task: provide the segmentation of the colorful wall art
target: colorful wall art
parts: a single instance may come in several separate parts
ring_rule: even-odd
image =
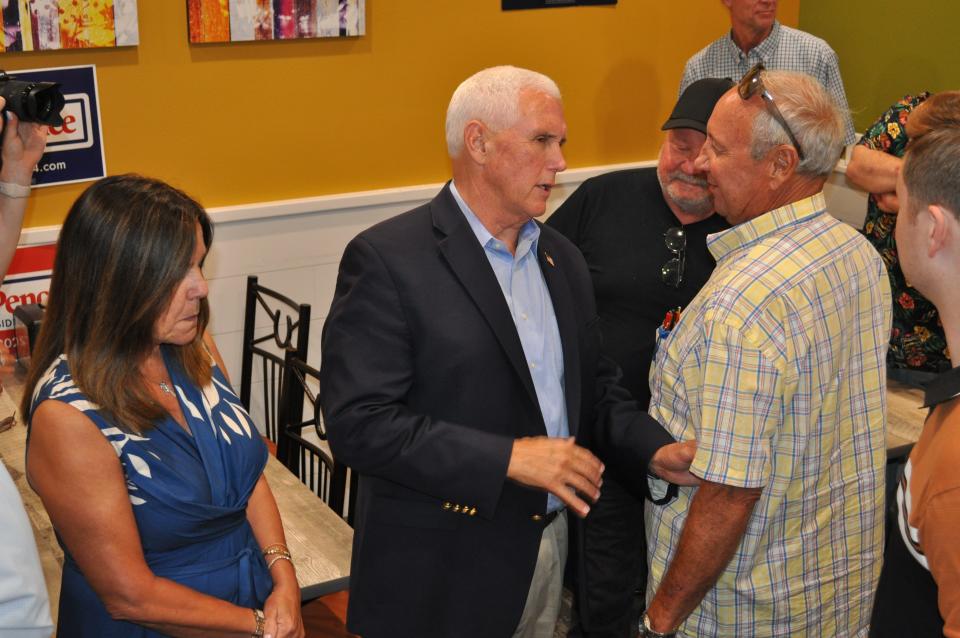
[[[360,36],[365,33],[365,0],[187,0],[190,43],[202,43]]]
[[[0,51],[37,51],[100,47],[133,46],[139,43],[137,12],[137,0],[0,0],[3,27]]]

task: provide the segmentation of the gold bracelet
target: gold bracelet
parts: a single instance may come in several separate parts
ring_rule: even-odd
[[[290,555],[289,548],[284,544],[280,543],[276,543],[270,545],[263,549],[262,553],[264,557],[273,554],[283,554]]]
[[[292,558],[288,555],[276,555],[267,565],[269,571],[275,563],[281,560],[287,560],[293,565]]]
[[[255,608],[252,610],[255,618],[256,627],[253,633],[251,634],[252,638],[261,638],[264,636],[265,622],[265,617],[262,610]]]
[[[263,559],[267,559],[271,556],[280,556],[289,559],[293,558],[289,551],[280,549],[275,550],[271,550],[267,552],[264,552]]]

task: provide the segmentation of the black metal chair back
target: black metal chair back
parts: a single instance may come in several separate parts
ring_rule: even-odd
[[[284,432],[284,439],[289,447],[285,455],[285,464],[295,474],[331,508],[352,526],[356,510],[358,475],[345,465],[337,462],[324,444],[327,436],[319,399],[319,372],[291,353],[287,357],[283,394],[282,421]]]
[[[277,444],[277,456],[282,461],[286,446],[282,439],[282,429],[279,418],[282,384],[285,360],[288,352],[302,360],[306,359],[308,346],[311,309],[310,304],[299,304],[283,294],[259,285],[257,276],[249,276],[247,282],[240,391],[241,403],[250,411],[254,364],[257,359],[262,377],[262,404],[255,414],[251,412],[254,422],[262,422],[267,438]],[[268,319],[269,325],[265,327],[257,319],[264,316]]]

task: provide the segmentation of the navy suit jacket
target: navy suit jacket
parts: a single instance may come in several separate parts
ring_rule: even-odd
[[[342,258],[335,295],[322,335],[321,401],[333,455],[360,473],[347,629],[368,638],[390,637],[509,638],[519,621],[536,561],[542,524],[532,518],[546,511],[547,494],[505,479],[514,438],[546,435],[534,387],[507,303],[486,257],[447,185],[432,202],[365,230],[349,243]],[[642,491],[649,459],[672,438],[637,406],[617,383],[616,365],[600,355],[600,332],[590,278],[580,251],[557,231],[542,226],[537,257],[553,302],[563,349],[565,395],[570,431],[580,445],[601,451],[605,462],[632,476]]]

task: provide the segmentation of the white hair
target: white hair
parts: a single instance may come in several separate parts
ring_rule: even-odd
[[[456,157],[463,151],[465,126],[472,120],[479,120],[495,131],[512,126],[519,118],[520,93],[525,89],[544,93],[559,100],[561,96],[556,83],[547,76],[537,72],[512,66],[496,66],[479,71],[462,82],[453,93],[447,110],[445,128],[448,152],[451,159]]]
[[[785,71],[765,71],[762,76],[763,85],[773,98],[774,102],[796,138],[803,152],[803,157],[797,168],[797,173],[818,176],[829,175],[839,158],[843,146],[844,120],[836,101],[817,80],[807,74]],[[754,160],[761,160],[775,145],[793,145],[783,126],[763,108],[754,121],[752,134],[751,155]]]

